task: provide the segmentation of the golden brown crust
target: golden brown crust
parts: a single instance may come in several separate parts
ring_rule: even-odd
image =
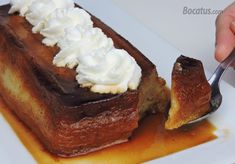
[[[177,128],[203,115],[208,112],[210,108],[211,88],[209,84],[206,79],[202,63],[198,60],[190,58],[184,56],[180,56],[177,60],[174,66],[172,73],[172,79],[171,102],[171,106],[168,119],[165,125],[166,129],[172,129]]]
[[[168,91],[165,86],[165,82],[157,77],[155,66],[140,52],[127,41],[102,22],[93,16],[95,26],[100,27],[107,35],[113,39],[116,47],[125,49],[136,59],[137,63],[141,66],[143,75],[138,90],[134,91],[128,91],[122,94],[117,95],[93,93],[86,89],[80,88],[75,79],[75,71],[65,68],[59,68],[52,65],[52,60],[58,49],[57,47],[50,48],[41,44],[42,37],[38,34],[31,34],[31,25],[22,17],[15,15],[8,15],[9,5],[0,7],[0,83],[1,95],[6,102],[16,114],[38,137],[52,153],[62,156],[72,156],[84,154],[118,143],[125,142],[138,125],[141,111],[146,110],[151,106],[155,105],[157,110],[164,110],[169,101]],[[152,92],[156,94],[149,94]]]

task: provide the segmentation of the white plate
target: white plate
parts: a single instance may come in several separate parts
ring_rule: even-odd
[[[89,0],[77,0],[78,3],[90,12],[95,15],[127,39],[147,56],[150,60],[156,64],[159,74],[167,80],[168,84],[170,84],[171,69],[175,60],[180,54],[178,50],[171,46],[157,35],[146,28],[116,6],[107,0],[101,0],[97,1]],[[186,150],[151,161],[148,163],[154,163],[167,164],[171,163],[180,164],[186,163],[195,164],[199,163],[204,164],[210,163],[217,164],[228,164],[235,163],[235,111],[234,107],[235,95],[235,89],[226,83],[222,81],[221,89],[224,96],[223,103],[219,111],[214,115],[210,119],[214,125],[218,128],[217,135],[218,133],[218,139]],[[0,114],[0,163],[8,164],[9,163],[22,163],[26,164],[36,163],[28,151],[21,143],[3,117]],[[9,2],[6,0],[0,0],[0,5]]]

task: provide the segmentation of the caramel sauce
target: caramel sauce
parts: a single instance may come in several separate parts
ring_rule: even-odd
[[[58,157],[49,153],[29,129],[14,115],[0,99],[0,111],[11,126],[22,142],[38,163],[42,164],[51,163],[71,164],[76,163],[94,163],[98,164],[100,163],[104,164],[106,163],[110,164],[129,163],[139,163],[167,155],[185,149],[207,142],[216,138],[216,136],[212,133],[215,131],[215,127],[207,121],[205,121],[192,125],[183,127],[176,130],[169,131],[164,128],[164,118],[161,114],[153,115],[147,117],[141,121],[139,128],[136,129],[133,135],[128,142],[121,144],[99,151],[83,156],[71,158],[64,158]]]

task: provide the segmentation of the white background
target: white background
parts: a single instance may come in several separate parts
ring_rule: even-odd
[[[215,30],[215,20],[217,16],[216,14],[212,15],[183,15],[183,7],[194,8],[209,8],[212,10],[223,10],[227,6],[233,2],[233,0],[127,0],[110,0],[112,1],[123,10],[129,14],[151,30],[159,35],[166,40],[172,45],[176,48],[180,50],[184,55],[194,57],[202,60],[205,67],[209,72],[213,72],[216,67],[218,63],[214,59]],[[229,69],[229,72],[225,75],[224,79],[235,87],[235,71]]]

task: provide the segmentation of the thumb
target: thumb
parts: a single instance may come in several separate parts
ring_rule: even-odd
[[[222,61],[231,53],[235,46],[235,22],[233,23],[231,23],[231,27],[225,28],[218,30],[216,37],[216,43],[215,56],[217,60],[221,62]]]
[[[235,2],[232,4],[224,10],[224,12],[219,15],[216,20],[216,43],[215,56],[217,60],[221,62],[222,61],[231,53],[235,46]]]

